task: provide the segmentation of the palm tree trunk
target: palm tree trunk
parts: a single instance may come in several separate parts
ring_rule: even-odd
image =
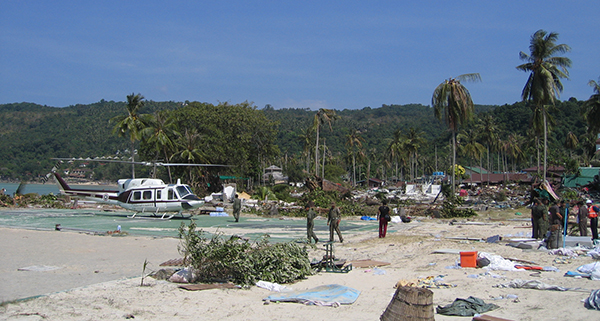
[[[167,168],[169,176],[169,183],[172,183],[172,175],[170,170],[170,166],[167,166]],[[169,161],[169,157],[168,159],[166,148],[164,150],[165,157],[165,161],[167,162]]]
[[[323,158],[322,162],[323,160],[322,169],[322,178],[324,178],[325,159],[326,153],[326,145],[325,140],[324,138],[323,153]]]
[[[538,159],[537,158],[538,163],[537,170],[538,176],[540,176],[540,139],[537,135],[535,141],[535,146],[537,151],[537,155]]]
[[[319,136],[319,126],[317,126],[316,136],[316,140],[315,157],[315,176],[318,176],[319,158],[318,156]]]
[[[135,163],[134,165],[135,159],[134,142],[135,141],[131,141],[131,147],[132,165],[132,178],[135,179]]]
[[[490,165],[490,149],[488,144],[487,149],[487,165],[488,169],[487,182],[488,187],[490,184],[490,170],[491,172]]]
[[[355,160],[355,156],[353,153],[352,157],[353,161],[353,187],[356,187],[356,169]]]
[[[547,167],[547,121],[546,116],[545,109],[546,108],[542,107],[543,116],[544,128],[544,160],[543,177],[543,181],[546,181]]]
[[[455,197],[455,176],[456,154],[456,134],[453,130],[452,133],[452,148],[453,152],[452,163],[452,177],[451,181],[452,185],[452,197]]]

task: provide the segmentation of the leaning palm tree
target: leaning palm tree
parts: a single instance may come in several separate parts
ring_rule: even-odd
[[[594,93],[589,99],[584,102],[583,106],[584,112],[584,116],[588,124],[588,132],[589,132],[595,135],[600,131],[600,122],[598,121],[600,118],[600,77],[599,82],[593,81],[595,80],[590,80],[588,84],[593,88]]]
[[[132,177],[135,178],[135,151],[134,147],[136,141],[141,139],[141,131],[145,125],[143,120],[145,115],[139,115],[139,112],[144,105],[144,97],[140,94],[133,94],[127,96],[127,103],[126,107],[127,111],[127,115],[120,115],[115,117],[110,120],[111,123],[117,123],[113,129],[113,134],[117,134],[119,136],[124,136],[128,134],[131,143]]]
[[[316,132],[315,151],[315,175],[319,176],[318,175],[319,156],[318,150],[319,142],[320,126],[326,123],[329,125],[330,130],[332,130],[332,122],[337,119],[337,115],[334,110],[322,108],[315,114],[313,124],[313,128]]]
[[[544,143],[544,158],[543,179],[546,180],[547,162],[547,109],[548,105],[554,105],[563,89],[561,78],[568,78],[568,72],[567,68],[571,66],[571,59],[564,57],[558,57],[555,55],[567,52],[572,48],[565,44],[556,44],[558,37],[558,33],[551,32],[549,33],[543,30],[538,30],[531,36],[529,50],[530,48],[530,55],[520,51],[520,59],[528,62],[515,67],[519,70],[530,72],[529,77],[522,92],[522,100],[531,102],[534,109],[534,118],[541,116],[543,125]]]
[[[459,75],[457,78],[451,78],[438,85],[433,94],[432,100],[432,104],[436,118],[440,119],[444,118],[452,134],[452,149],[453,153],[452,158],[452,195],[455,196],[455,176],[456,154],[456,134],[460,125],[471,119],[474,111],[474,105],[470,94],[466,87],[460,81],[481,81],[481,76],[477,73]]]

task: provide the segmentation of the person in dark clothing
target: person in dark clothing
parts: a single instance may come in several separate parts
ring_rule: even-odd
[[[559,204],[559,213],[562,217],[561,227],[562,225],[563,229],[565,226],[568,226],[568,218],[569,208],[569,204],[564,201],[566,200],[561,200]]]
[[[534,233],[533,238],[540,239],[544,238],[548,228],[548,224],[546,223],[547,217],[547,212],[546,208],[541,200],[536,198],[534,207],[532,209],[532,219],[534,222]]]
[[[539,207],[537,206],[541,205],[541,201],[537,198],[533,199],[533,204],[531,208],[531,213],[532,233],[532,238],[536,238],[537,240],[539,233],[539,228],[538,223],[540,216],[541,218],[541,214],[539,211]]]
[[[377,218],[379,221],[379,238],[385,238],[387,231],[387,226],[390,219],[390,215],[389,214],[390,210],[388,206],[387,207],[387,202],[388,201],[384,200],[382,206],[379,207],[378,212]]]
[[[545,200],[540,203],[537,210],[539,214],[540,212],[539,217],[537,222],[538,230],[538,235],[535,237],[538,239],[544,239],[549,229],[549,221],[547,205],[547,200]]]
[[[580,235],[581,236],[586,236],[588,235],[587,231],[588,223],[588,208],[586,204],[585,205],[583,201],[579,201],[578,203],[579,207],[578,216],[578,224]]]
[[[241,209],[241,200],[240,200],[238,195],[236,193],[233,203],[233,215],[235,219],[235,222],[239,222],[240,213]]]
[[[592,235],[592,239],[593,241],[598,239],[598,215],[600,211],[599,212],[598,206],[594,205],[592,201],[588,200],[586,203],[588,207],[588,217],[590,220],[590,224]]]
[[[339,226],[341,219],[341,214],[339,208],[337,208],[335,203],[332,203],[332,205],[329,211],[327,225],[328,223],[330,233],[330,237],[329,241],[332,242],[334,241],[334,232],[337,232],[340,242],[343,242],[343,239]]]
[[[550,217],[550,225],[561,225],[562,227],[563,217],[559,212],[559,208],[556,201],[554,201],[549,209]]]
[[[316,214],[312,208],[308,205],[306,206],[307,214],[307,231],[308,243],[311,243],[313,238],[315,241],[315,243],[318,243],[318,238],[314,232],[314,219],[316,216]]]

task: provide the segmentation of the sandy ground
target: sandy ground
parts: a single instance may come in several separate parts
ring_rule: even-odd
[[[191,291],[180,289],[176,284],[146,278],[146,286],[140,287],[143,260],[149,260],[148,270],[156,270],[161,262],[178,257],[176,239],[96,236],[65,232],[0,229],[0,298],[5,301],[45,294],[32,299],[14,301],[0,305],[0,320],[120,320],[132,315],[139,320],[378,320],[392,298],[398,280],[432,276],[444,276],[444,282],[457,285],[452,288],[434,288],[434,306],[450,304],[457,298],[477,297],[501,307],[486,314],[512,320],[598,320],[600,311],[585,309],[581,300],[589,296],[589,290],[600,288],[600,282],[563,276],[565,272],[594,261],[588,256],[575,257],[570,264],[553,264],[555,257],[543,251],[515,249],[502,243],[492,244],[475,241],[447,239],[453,237],[486,238],[493,235],[528,234],[531,229],[523,228],[526,223],[509,221],[493,222],[487,221],[486,225],[449,225],[448,221],[424,219],[406,224],[401,223],[384,240],[371,233],[362,232],[346,237],[344,244],[336,244],[335,257],[350,260],[372,259],[392,263],[380,268],[386,272],[378,275],[373,268],[355,268],[347,274],[322,272],[289,286],[297,291],[327,284],[340,284],[360,290],[361,294],[354,304],[337,307],[309,306],[296,303],[278,303],[264,304],[263,299],[273,293],[261,288]],[[472,268],[448,269],[461,259],[458,254],[432,254],[439,249],[486,252],[535,262],[540,266],[556,266],[561,272],[495,271],[496,277],[485,275],[486,270]],[[584,290],[567,292],[497,288],[492,286],[515,279],[538,280],[550,284]],[[16,271],[29,266],[60,267],[50,271]],[[436,320],[468,320],[472,318],[450,317],[436,314]],[[310,255],[311,259],[324,255],[320,244]],[[518,299],[492,299],[510,294],[516,295]]]

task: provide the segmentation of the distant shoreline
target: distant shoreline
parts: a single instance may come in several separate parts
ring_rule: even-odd
[[[87,181],[71,180],[67,179],[66,182],[70,184],[77,185],[88,185],[109,186],[117,186],[116,182],[112,181]],[[41,181],[26,181],[23,183],[28,184],[37,184],[41,185],[52,184],[57,184],[53,181],[49,181],[45,183]],[[1,180],[0,179],[0,184],[19,184],[23,182],[23,181]]]

